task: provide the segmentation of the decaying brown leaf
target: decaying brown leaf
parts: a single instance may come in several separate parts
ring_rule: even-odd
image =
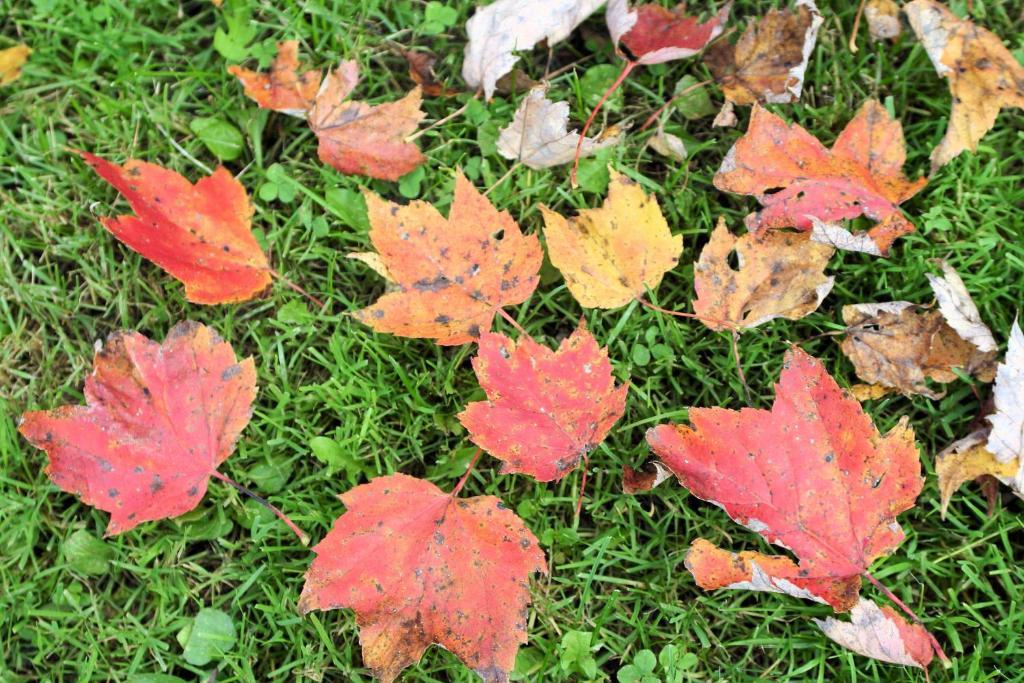
[[[893,0],[868,0],[864,9],[864,16],[867,21],[870,35],[872,39],[877,40],[895,39],[899,36],[902,30],[899,17],[900,6]]]
[[[1017,460],[1001,462],[987,449],[988,429],[980,429],[952,444],[936,456],[935,468],[939,483],[941,506],[941,517],[945,518],[951,497],[964,483],[990,477],[1009,484],[1016,495],[1024,499],[1024,490],[1019,490],[1011,485],[1018,468]]]
[[[22,72],[22,68],[32,51],[27,45],[21,44],[0,51],[0,86],[7,85],[20,77]]]
[[[991,129],[1002,107],[1024,107],[1024,68],[1013,56],[996,35],[968,20],[960,19],[942,4],[933,0],[914,0],[903,7],[911,26],[923,44],[938,74],[948,79],[953,101],[949,124],[944,138],[931,154],[933,172],[966,150],[974,151],[982,138]]]
[[[698,295],[693,308],[705,325],[714,330],[726,329],[731,325],[742,328],[751,328],[777,317],[799,319],[816,310],[833,286],[834,278],[825,275],[823,271],[834,250],[829,246],[812,241],[806,233],[769,232],[757,238],[749,233],[737,238],[728,231],[724,218],[720,218],[708,244],[704,248],[695,267],[695,288]],[[729,262],[729,255],[735,250],[739,269],[733,269]]]
[[[749,24],[735,45],[724,39],[708,47],[704,60],[722,89],[727,100],[738,105],[751,105],[755,103],[788,103],[798,100],[801,93],[806,67],[815,43],[818,30],[823,18],[812,0],[797,0],[794,9],[769,10],[765,16]]]

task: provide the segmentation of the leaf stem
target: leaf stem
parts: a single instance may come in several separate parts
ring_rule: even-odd
[[[479,460],[482,454],[482,449],[478,447],[473,457],[464,474],[449,495],[454,499],[465,485],[469,477]]]
[[[240,492],[248,496],[273,513],[296,535],[304,546],[308,545],[310,541],[310,537],[304,532],[288,517],[279,509],[264,498],[255,493],[249,489],[239,484],[229,477],[216,470],[212,474],[213,477],[233,487]]]
[[[468,108],[471,102],[480,97],[482,92],[478,91],[470,98],[458,109],[431,124],[408,136],[403,141],[410,143],[416,140],[423,135],[428,132],[456,118],[464,113]]]
[[[574,188],[578,186],[577,179],[577,172],[583,143],[587,133],[598,113],[607,99],[623,82],[627,78],[631,71],[639,65],[639,62],[627,60],[626,64],[615,81],[604,93],[588,117],[580,133],[575,153],[573,166],[570,175],[571,183]]]
[[[660,115],[663,111],[677,99],[682,96],[696,89],[712,83],[714,79],[707,79],[707,80],[691,85],[675,94],[667,101],[651,114],[637,132],[641,132],[648,128]]]
[[[861,18],[865,8],[866,0],[860,0],[858,8],[855,17],[850,37],[848,43],[848,48],[851,53],[855,54],[858,52],[857,39]]]
[[[740,356],[738,344],[739,334],[734,328],[731,332],[731,344],[738,377],[743,388],[747,404],[751,408],[753,405],[751,391],[747,383]]]
[[[950,661],[943,651],[940,645],[933,635],[925,628],[923,623],[917,615],[899,598],[886,587],[882,584],[869,572],[865,571],[863,575],[892,602],[911,618],[914,623],[921,626],[924,630],[934,651],[946,667],[950,666]]]
[[[285,284],[290,288],[308,299],[319,308],[323,308],[325,303],[314,297],[301,287],[290,280],[273,269],[268,269],[271,276],[279,280]]]
[[[526,330],[509,314],[503,309],[499,307],[498,311],[500,315],[522,335],[532,338]]]
[[[580,515],[585,494],[585,489],[588,477],[589,463],[589,453],[584,453],[582,457],[582,475],[581,482],[574,514],[577,521]]]

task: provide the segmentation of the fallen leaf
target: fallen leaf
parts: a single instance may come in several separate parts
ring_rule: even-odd
[[[976,346],[980,352],[993,352],[997,350],[997,344],[990,330],[981,319],[980,314],[962,280],[957,273],[947,262],[939,260],[944,275],[940,277],[930,273],[926,274],[939,306],[940,310],[948,325],[954,329],[960,337]]]
[[[228,66],[228,72],[235,76],[243,85],[246,96],[254,101],[262,108],[273,110],[304,119],[312,105],[321,82],[321,71],[316,69],[299,73],[298,41],[281,41],[277,45],[277,54],[268,73],[255,72],[236,65]]]
[[[841,342],[841,350],[853,364],[858,378],[865,382],[895,389],[906,395],[920,394],[932,398],[940,398],[945,394],[931,390],[926,380],[947,384],[958,379],[953,368],[959,368],[982,381],[991,381],[994,374],[994,353],[981,351],[974,345],[960,337],[947,323],[940,311],[925,309],[905,301],[843,306],[842,320],[848,327],[846,338]]]
[[[670,159],[681,162],[687,160],[687,151],[684,142],[677,135],[666,133],[662,124],[659,123],[654,134],[648,140],[647,144],[657,153]]]
[[[1001,42],[998,36],[966,19],[960,19],[940,3],[933,0],[914,0],[903,7],[908,19],[939,75],[948,79],[953,101],[949,124],[944,138],[931,154],[933,172],[966,150],[975,151],[979,142],[993,126],[1001,109],[1005,107],[1024,107],[1024,68]]]
[[[650,491],[671,477],[672,473],[658,461],[651,461],[643,466],[641,470],[636,470],[629,466],[625,466],[622,473],[624,494],[632,495]]]
[[[1016,463],[1018,468],[1011,485],[1019,496],[1024,497],[1024,338],[1019,323],[1015,321],[1012,329],[1005,358],[997,369],[993,394],[995,413],[987,418],[992,427],[987,443],[987,448],[1000,463]]]
[[[738,123],[738,118],[735,113],[735,106],[733,102],[727,99],[723,104],[712,123],[712,127],[735,127]]]
[[[916,443],[905,418],[885,436],[881,436],[857,401],[847,395],[828,374],[821,363],[798,348],[788,351],[771,410],[706,408],[691,408],[688,415],[693,426],[662,425],[647,431],[647,441],[659,458],[696,497],[722,506],[731,518],[775,544],[788,548],[800,561],[795,565],[788,557],[745,553],[737,557],[699,538],[688,553],[687,566],[704,589],[725,587],[777,591],[825,602],[842,612],[856,605],[861,578],[873,560],[892,552],[904,538],[895,517],[913,506],[923,484]]]
[[[729,233],[724,218],[720,218],[708,244],[703,249],[693,272],[697,297],[693,302],[694,310],[704,324],[714,330],[741,328],[749,329],[778,317],[797,320],[816,310],[833,287],[834,277],[824,275],[824,269],[834,251],[831,247],[811,241],[806,234],[775,232],[758,237],[748,234],[738,238]],[[731,268],[729,257],[734,250],[739,269]]]
[[[251,230],[252,205],[243,186],[223,167],[194,184],[175,172],[147,162],[131,160],[121,167],[89,153],[78,151],[79,155],[105,180],[116,188],[127,200],[136,214],[99,218],[104,227],[123,243],[162,268],[185,285],[185,296],[188,301],[200,304],[220,304],[247,301],[263,293],[271,285],[271,268]]]
[[[473,369],[489,400],[470,403],[458,416],[471,441],[493,456],[503,461],[502,473],[524,473],[544,482],[562,479],[602,442],[611,428],[624,412],[627,384],[616,387],[607,353],[581,323],[580,327],[553,351],[524,336],[517,343],[500,334],[485,334],[480,338],[478,355],[473,361]]]
[[[765,16],[749,24],[735,45],[724,39],[710,46],[705,55],[704,60],[728,100],[738,105],[751,105],[755,103],[787,103],[799,100],[809,57],[815,45],[818,30],[823,20],[813,0],[796,0],[795,9],[769,10]]]
[[[875,40],[894,40],[901,34],[902,30],[899,17],[900,6],[893,0],[868,0],[864,8],[864,15],[867,21],[871,38]]]
[[[1018,462],[1017,458],[1001,463],[986,447],[989,429],[978,430],[952,444],[936,456],[935,466],[939,487],[941,505],[940,510],[941,518],[945,519],[951,497],[964,483],[988,477],[993,477],[1010,486],[1018,497],[1024,498],[1024,487],[1014,485],[1014,479],[1018,471]]]
[[[403,206],[388,202],[369,191],[364,191],[371,228],[370,239],[398,291],[383,294],[373,305],[355,312],[353,316],[378,331],[405,337],[432,338],[442,345],[455,345],[473,341],[490,329],[493,318],[502,307],[521,303],[527,299],[538,283],[542,254],[536,235],[524,236],[509,214],[497,211],[461,173],[456,173],[454,197],[448,219],[427,203],[419,201]]]
[[[811,237],[813,241],[828,245],[838,250],[859,252],[875,256],[882,256],[883,254],[878,245],[869,234],[862,233],[854,234],[837,222],[823,222],[812,216],[811,220],[812,226]]]
[[[812,218],[825,221],[865,216],[879,222],[866,234],[876,243],[879,253],[885,255],[896,238],[914,230],[914,226],[901,214],[898,205],[915,195],[928,181],[924,178],[911,182],[902,174],[905,152],[902,128],[876,100],[867,100],[829,150],[797,124],[790,125],[756,104],[747,133],[729,151],[714,179],[714,186],[720,190],[755,196],[765,208],[746,217],[747,227],[758,234],[773,228],[793,227],[810,231],[813,227]]]
[[[857,384],[849,387],[849,393],[857,400],[862,403],[868,400],[876,400],[893,393],[894,389],[878,384]]]
[[[497,150],[503,157],[520,161],[530,169],[543,169],[573,161],[580,138],[577,132],[568,133],[569,105],[565,102],[553,102],[546,98],[546,86],[542,85],[532,89],[521,102],[510,124],[501,130],[497,142]],[[615,145],[619,140],[619,136],[615,134],[600,139],[584,138],[580,151],[580,158],[591,156],[601,149]]]
[[[209,476],[216,476],[216,468],[232,453],[239,435],[249,421],[256,390],[256,373],[252,357],[237,362],[233,349],[210,328],[196,322],[179,322],[161,345],[135,332],[122,331],[111,335],[95,354],[93,372],[85,381],[86,406],[66,405],[50,411],[27,412],[23,416],[18,431],[36,447],[45,450],[51,460],[46,471],[52,482],[64,491],[80,496],[83,503],[111,513],[106,535],[126,532],[143,522],[174,517],[196,508],[205,493]]]
[[[883,662],[927,669],[933,658],[932,647],[926,630],[918,624],[910,624],[903,617],[887,606],[880,607],[869,599],[861,598],[851,611],[851,622],[846,622],[830,617],[823,620],[813,619],[828,637],[840,645],[857,653]]]
[[[651,65],[689,57],[699,52],[712,40],[721,34],[728,19],[731,3],[727,2],[717,14],[704,22],[685,14],[685,2],[670,10],[654,3],[641,4],[633,10],[629,9],[628,0],[609,0],[606,12],[606,21],[616,50],[620,51],[620,44],[628,49],[637,64]]]
[[[520,644],[525,644],[530,574],[546,574],[544,555],[536,539],[519,518],[492,495],[458,499],[426,481],[400,474],[378,477],[339,496],[347,508],[324,539],[312,550],[317,554],[306,574],[299,605],[300,612],[348,608],[355,611],[364,663],[382,683],[392,683],[403,669],[417,662],[432,643],[447,648],[488,683],[507,683]]]
[[[403,49],[401,53],[408,63],[410,77],[421,89],[422,93],[430,97],[450,97],[459,93],[437,80],[433,68],[437,61],[437,57],[429,53]]]
[[[318,138],[318,157],[325,163],[345,174],[362,175],[384,180],[394,181],[422,164],[426,159],[415,144],[406,140],[416,129],[425,115],[420,108],[422,97],[420,88],[416,87],[400,100],[374,105],[346,99],[359,80],[358,67],[356,61],[345,61],[324,79],[308,117],[310,127]]]
[[[8,85],[19,78],[22,73],[22,69],[32,51],[27,45],[19,44],[6,49],[0,50],[0,86]]]
[[[550,47],[567,38],[578,25],[604,4],[604,0],[498,0],[485,7],[479,7],[466,26],[468,37],[462,71],[463,78],[474,89],[482,89],[487,100],[493,97],[497,81],[512,70],[518,58],[514,53],[530,50],[543,40]]]
[[[608,196],[601,208],[581,210],[576,218],[568,219],[541,205],[549,257],[552,263],[562,274],[570,291],[584,308],[617,308],[645,295],[648,290],[654,290],[660,283],[664,274],[676,266],[682,250],[682,235],[672,235],[654,196],[646,194],[637,182],[611,169]]]

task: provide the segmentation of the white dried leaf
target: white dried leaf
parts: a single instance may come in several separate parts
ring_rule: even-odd
[[[942,278],[930,273],[926,274],[947,324],[955,330],[961,338],[975,345],[981,352],[996,351],[997,345],[991,331],[982,320],[978,310],[958,273],[946,261],[941,261]]]
[[[998,367],[994,387],[994,402],[995,412],[987,418],[992,425],[986,448],[1001,462],[1019,461],[1020,465],[1015,480],[1011,485],[1017,490],[1024,491],[1024,338],[1018,321],[1015,320],[1012,330],[1005,359]]]
[[[478,10],[466,25],[469,40],[466,47],[462,74],[465,81],[473,88],[482,88],[487,99],[492,99],[498,79],[510,72],[518,59],[513,52],[529,50],[545,39],[549,46],[566,39],[574,29],[604,4],[604,0],[498,0]]]
[[[888,663],[925,668],[910,653],[896,624],[872,600],[861,598],[852,609],[850,622],[841,621],[831,617],[824,620],[813,619],[816,623],[829,638],[844,647],[864,656]]]
[[[573,161],[580,138],[578,132],[568,132],[569,106],[566,102],[553,102],[546,98],[546,86],[539,86],[532,89],[520,104],[511,123],[500,131],[496,147],[504,158],[519,160],[526,166],[533,169],[543,169]],[[580,158],[591,156],[599,150],[617,143],[619,138],[616,134],[603,139],[585,138],[580,148]]]
[[[875,241],[865,233],[853,234],[837,222],[825,222],[811,216],[812,228],[811,239],[816,242],[830,245],[837,249],[865,253],[875,256],[881,256],[881,253]]]
[[[684,142],[678,136],[671,134],[665,132],[663,126],[659,124],[655,134],[648,140],[648,144],[654,151],[663,156],[681,162],[686,160],[688,154]]]

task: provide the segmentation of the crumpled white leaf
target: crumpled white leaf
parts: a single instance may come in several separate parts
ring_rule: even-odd
[[[580,138],[579,132],[568,132],[569,106],[566,102],[553,102],[546,98],[546,86],[537,86],[530,91],[520,104],[511,123],[500,131],[496,147],[504,158],[519,160],[530,169],[542,169],[573,161]],[[580,158],[590,156],[599,150],[617,143],[620,136],[613,134],[603,139],[585,138],[580,149]]]
[[[836,222],[825,222],[811,216],[812,227],[811,240],[821,243],[830,245],[837,249],[865,253],[875,256],[882,256],[877,243],[865,233],[854,234]]]
[[[977,308],[958,273],[946,261],[940,261],[943,272],[942,278],[930,273],[926,274],[947,324],[957,332],[961,338],[975,345],[981,352],[996,351],[997,345],[991,331],[983,321]]]
[[[1018,491],[1024,491],[1024,334],[1020,328],[1019,321],[1015,320],[1011,333],[1005,360],[997,368],[994,390],[994,402],[995,412],[987,418],[993,428],[988,438],[987,448],[999,462],[1008,462],[1019,459],[1020,463],[1015,479],[1010,485]]]
[[[510,72],[518,59],[513,52],[529,50],[545,39],[550,46],[567,38],[574,29],[604,4],[605,0],[498,0],[487,6],[479,9],[467,23],[468,43],[466,47],[462,73],[464,80],[473,88],[482,87],[487,100],[492,99],[498,79]]]
[[[680,162],[685,161],[688,155],[684,142],[676,135],[665,132],[663,125],[660,122],[655,133],[648,141],[648,146],[659,154],[666,157]]]
[[[865,598],[860,598],[859,602],[851,609],[851,622],[841,621],[831,617],[824,620],[813,619],[826,635],[838,644],[864,656],[888,663],[925,668],[928,663],[919,661],[905,641],[897,624],[874,602]],[[931,659],[929,649],[927,659]],[[924,656],[922,651],[918,656]]]

